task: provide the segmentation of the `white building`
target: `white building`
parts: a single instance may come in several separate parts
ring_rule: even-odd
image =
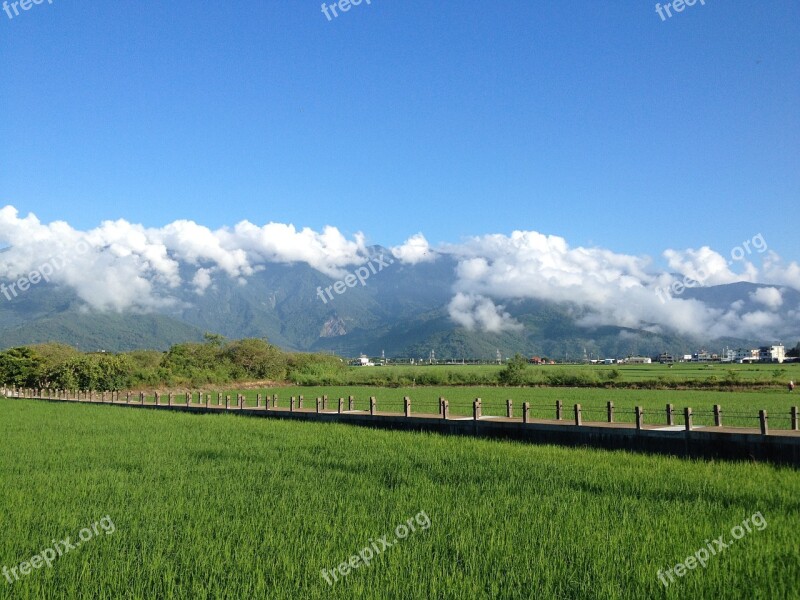
[[[362,354],[359,358],[354,360],[351,364],[355,366],[375,366],[373,362],[371,362],[367,356]]]
[[[760,353],[758,349],[744,349],[740,348],[735,350],[727,348],[722,355],[722,362],[735,362],[740,364],[747,362],[758,362]]]
[[[628,357],[625,362],[629,364],[652,364],[652,359],[648,357]]]
[[[764,346],[759,349],[759,362],[772,362],[783,363],[785,359],[785,347],[782,345],[774,345],[770,346]]]

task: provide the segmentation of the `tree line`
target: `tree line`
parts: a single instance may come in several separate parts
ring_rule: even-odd
[[[257,380],[281,381],[308,378],[336,380],[346,368],[346,364],[337,357],[329,355],[286,352],[264,339],[247,339],[227,341],[219,335],[207,334],[203,343],[184,343],[173,345],[167,352],[143,350],[119,353],[95,352],[82,352],[68,345],[57,343],[39,344],[9,349],[0,353],[0,383],[9,386],[36,388],[98,390],[114,390],[169,386],[195,386]]]

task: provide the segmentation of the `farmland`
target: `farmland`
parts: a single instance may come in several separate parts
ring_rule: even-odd
[[[272,598],[432,597],[443,598],[694,598],[707,597],[786,598],[800,595],[800,552],[794,538],[800,519],[800,473],[762,464],[700,462],[614,452],[569,449],[315,424],[241,418],[233,415],[198,415],[129,410],[99,405],[55,404],[3,399],[0,403],[0,467],[4,513],[0,543],[0,565],[15,566],[59,539],[108,514],[116,526],[113,535],[100,535],[53,564],[0,588],[0,597],[151,598],[267,597]],[[430,527],[413,533],[331,586],[321,576],[321,568],[330,570],[422,510],[430,518]],[[768,525],[732,542],[726,550],[665,588],[656,576],[720,536],[759,511]]]
[[[667,365],[657,363],[644,365],[602,365],[580,364],[528,366],[522,375],[525,385],[601,387],[688,388],[724,389],[739,388],[785,387],[789,380],[800,378],[800,363],[769,364],[701,363],[678,363]],[[386,367],[353,368],[329,382],[356,385],[360,384],[390,386],[405,385],[487,385],[496,384],[503,367],[498,365],[391,365]],[[311,376],[298,375],[293,379],[298,383],[319,383]]]

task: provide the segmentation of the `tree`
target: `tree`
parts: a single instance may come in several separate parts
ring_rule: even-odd
[[[222,347],[222,346],[226,338],[222,335],[209,332],[205,332],[203,336],[207,343],[213,346]]]
[[[246,377],[261,379],[283,379],[286,374],[287,359],[284,353],[276,347],[261,339],[244,339],[228,344],[225,348],[224,352],[233,365],[242,371]]]
[[[4,384],[20,387],[39,387],[39,382],[42,375],[44,360],[34,349],[27,347],[18,347],[0,353],[0,378]]]
[[[133,368],[131,360],[126,355],[93,354],[79,356],[61,363],[50,370],[47,374],[48,386],[63,389],[102,390],[120,390],[128,384]]]
[[[501,384],[506,385],[522,385],[525,381],[525,372],[528,366],[528,361],[517,352],[513,358],[509,360],[504,369],[499,373],[498,378]]]
[[[176,375],[193,376],[199,371],[212,372],[220,367],[222,350],[218,346],[212,343],[183,343],[172,346],[163,358],[162,365]]]

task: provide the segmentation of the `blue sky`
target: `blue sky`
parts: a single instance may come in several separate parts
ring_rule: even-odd
[[[348,236],[362,230],[371,242],[396,245],[420,230],[431,243],[459,241],[466,236],[527,230],[563,236],[572,245],[597,246],[628,254],[659,256],[664,249],[710,246],[724,254],[760,232],[784,259],[800,259],[800,7],[792,0],[760,2],[705,0],[662,22],[653,2],[515,1],[492,3],[371,0],[328,22],[317,0],[216,3],[52,0],[10,18],[0,11],[0,206],[9,204],[46,222],[61,219],[82,230],[118,218],[155,227],[184,218],[214,228],[247,220],[260,225],[272,221],[319,229],[332,224]]]

